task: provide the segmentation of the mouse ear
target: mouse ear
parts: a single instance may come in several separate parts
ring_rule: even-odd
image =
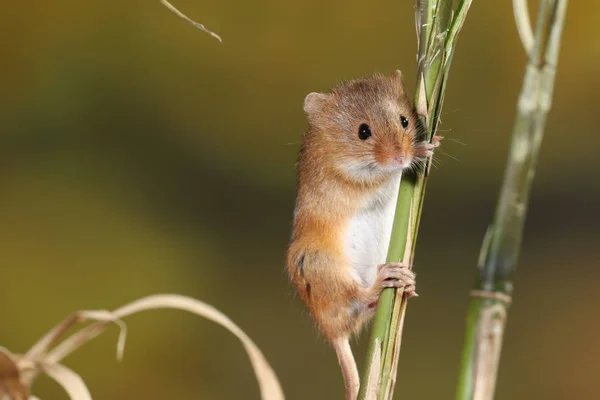
[[[309,116],[321,110],[326,100],[327,102],[328,95],[321,93],[312,92],[308,94],[305,98],[304,103],[304,110]]]
[[[392,75],[392,79],[397,86],[403,94],[404,91],[403,74],[400,70],[396,70]]]

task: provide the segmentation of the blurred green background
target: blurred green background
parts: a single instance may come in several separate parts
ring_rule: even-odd
[[[112,308],[151,293],[175,292],[206,300],[227,314],[257,342],[278,374],[289,400],[342,398],[343,386],[335,355],[319,336],[287,281],[283,262],[294,202],[296,152],[306,124],[301,105],[307,92],[324,91],[340,80],[402,68],[411,92],[414,87],[416,45],[412,1],[205,1],[179,0],[173,4],[224,37],[222,44],[174,16],[157,1],[6,1],[0,13],[2,51],[0,105],[0,251],[2,315],[0,345],[21,353],[63,317],[78,309]],[[598,150],[600,49],[597,1],[570,1],[552,110],[537,172],[499,374],[497,399],[598,399],[600,358],[599,180]],[[504,167],[525,58],[515,30],[510,3],[475,1],[457,47],[441,127],[447,139],[437,157],[440,162],[429,183],[416,258],[419,298],[410,302],[399,372],[397,398],[444,399],[453,398],[469,292],[484,231],[491,218]],[[65,362],[84,377],[96,399],[259,399],[258,390],[245,353],[234,337],[211,323],[177,311],[156,311],[129,318],[129,341],[122,364],[114,361],[115,329],[82,348]],[[33,387],[41,399],[61,399],[67,396],[46,377]],[[362,367],[367,333],[362,334],[356,350]]]

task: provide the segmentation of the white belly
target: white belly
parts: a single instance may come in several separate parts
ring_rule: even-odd
[[[355,278],[363,287],[369,287],[374,283],[377,273],[377,265],[385,263],[390,239],[400,179],[398,176],[387,184],[350,222],[345,237],[345,246],[346,256],[350,259]]]

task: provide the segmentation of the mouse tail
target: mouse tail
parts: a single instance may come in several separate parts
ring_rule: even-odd
[[[360,380],[357,367],[350,345],[348,337],[341,337],[334,340],[332,343],[337,355],[339,364],[341,368],[344,380],[346,393],[346,400],[357,400],[360,384]]]

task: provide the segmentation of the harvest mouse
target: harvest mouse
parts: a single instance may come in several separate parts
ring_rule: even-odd
[[[347,400],[356,400],[359,387],[359,377],[349,340],[374,314],[381,291],[387,287],[403,288],[408,296],[415,296],[415,275],[406,265],[397,262],[385,263],[389,244],[398,190],[402,171],[427,158],[439,143],[440,137],[435,137],[431,144],[424,140],[424,129],[419,120],[413,104],[404,90],[401,71],[397,71],[391,76],[376,75],[343,83],[327,93],[311,93],[306,96],[304,106],[309,125],[299,153],[297,180],[297,195],[292,233],[287,256],[287,268],[291,279],[323,335],[334,346],[344,378]]]

